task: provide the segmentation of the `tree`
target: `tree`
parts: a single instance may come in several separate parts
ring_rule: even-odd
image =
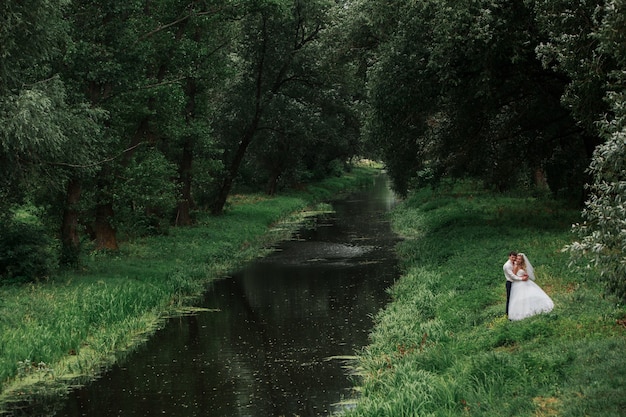
[[[147,28],[142,31],[138,17],[142,11],[141,2],[102,2],[95,0],[81,0],[72,3],[65,16],[70,32],[71,42],[65,53],[65,64],[62,68],[65,82],[80,97],[89,102],[92,107],[104,109],[108,115],[102,142],[101,157],[95,170],[85,175],[78,175],[71,179],[67,200],[75,206],[77,194],[83,198],[81,220],[98,249],[118,249],[116,231],[112,223],[114,214],[113,204],[115,174],[131,161],[133,152],[141,145],[147,127],[145,103],[147,98],[141,96],[141,86],[146,84],[144,72],[151,47],[145,43],[138,45],[136,32],[147,33]],[[132,104],[139,99],[143,101]],[[79,213],[74,212],[73,218]]]
[[[61,56],[61,50],[67,38],[62,19],[62,11],[66,4],[63,0],[40,3],[6,2],[1,6],[0,21],[0,90],[0,198],[4,214],[8,205],[21,202],[35,181],[53,183],[57,189],[63,182],[52,168],[68,160],[68,156],[77,155],[69,151],[77,145],[73,131],[94,128],[92,114],[81,103],[69,104],[65,86],[53,71],[54,61]]]
[[[215,141],[211,127],[211,123],[219,104],[224,79],[228,78],[227,54],[235,33],[232,29],[231,16],[236,13],[235,9],[226,2],[218,0],[210,2],[199,2],[190,8],[186,5],[189,16],[184,32],[175,47],[177,51],[174,55],[177,59],[171,59],[168,70],[183,77],[181,83],[184,96],[184,105],[179,114],[168,118],[163,129],[168,135],[162,143],[162,150],[177,164],[178,174],[178,182],[181,194],[178,203],[175,218],[175,225],[189,225],[193,223],[191,211],[196,206],[193,193],[194,175],[193,164],[198,161],[197,156],[210,160],[216,159],[219,155],[215,151],[202,155],[201,150],[211,149]]]
[[[274,194],[281,187],[297,186],[310,180],[319,179],[342,172],[354,155],[362,155],[359,120],[354,102],[359,93],[351,61],[345,57],[341,21],[330,19],[320,33],[319,40],[309,47],[305,63],[308,76],[306,82],[290,83],[283,88],[269,105],[266,113],[265,128],[259,131],[259,136],[250,146],[246,162],[241,170],[240,175],[245,183],[252,184],[256,181],[265,186],[268,194]],[[328,16],[335,16],[336,8]]]
[[[224,118],[219,129],[224,151],[224,168],[219,179],[217,193],[211,208],[213,215],[222,213],[227,198],[230,193],[251,143],[259,137],[259,131],[273,128],[266,124],[271,117],[270,108],[276,99],[293,84],[307,84],[312,79],[308,60],[316,58],[308,53],[317,41],[326,20],[326,13],[331,3],[327,1],[261,1],[250,4],[242,22],[242,41],[235,53],[234,58],[240,76],[233,84],[228,94],[229,99],[223,110]]]
[[[579,265],[589,261],[595,266],[594,271],[599,273],[601,278],[605,283],[608,291],[626,301],[626,209],[626,74],[626,3],[619,1],[609,0],[595,12],[594,29],[590,36],[596,43],[592,56],[602,56],[604,61],[602,76],[607,91],[605,99],[610,111],[599,124],[601,135],[604,141],[595,151],[589,169],[593,179],[589,187],[591,193],[583,211],[583,223],[575,225],[573,229],[580,239],[564,248],[572,254],[572,260]]]
[[[31,203],[45,202],[47,206],[68,184],[74,190],[71,180],[72,172],[91,167],[95,158],[95,144],[100,136],[100,124],[103,114],[98,109],[89,107],[81,100],[75,100],[75,96],[59,76],[58,66],[69,40],[62,14],[69,5],[64,1],[44,2],[6,2],[1,6],[0,43],[2,50],[0,61],[0,195],[1,214],[5,217],[10,213],[8,207],[24,203],[27,197]],[[73,248],[78,244],[74,229],[75,219],[69,211],[61,228],[63,244]],[[1,221],[12,222],[6,218]]]
[[[105,109],[109,115],[106,131],[104,156],[95,174],[79,181],[86,188],[83,219],[98,249],[117,249],[118,227],[133,234],[162,233],[173,218],[177,225],[191,224],[193,162],[197,146],[207,150],[212,142],[209,125],[216,105],[210,102],[222,70],[224,58],[218,54],[228,42],[225,26],[231,12],[230,2],[216,1],[183,2],[178,0],[105,2],[97,0],[75,1],[67,14],[74,41],[66,56],[65,78],[93,105]]]
[[[367,116],[369,137],[383,150],[383,156],[397,191],[401,193],[428,180],[435,180],[445,177],[476,177],[500,189],[544,177],[555,193],[565,186],[582,189],[582,176],[572,176],[586,165],[583,145],[584,133],[575,123],[568,110],[561,106],[560,100],[568,79],[561,74],[543,67],[535,54],[535,47],[542,41],[531,10],[524,2],[431,0],[398,5],[395,19],[386,18],[378,21],[372,17],[367,24],[383,24],[382,28],[361,30],[356,33],[383,33],[376,43],[376,54],[368,69],[368,86],[370,111]],[[365,0],[359,3],[363,11],[373,9],[371,2]],[[565,157],[570,161],[564,174],[560,163]],[[511,163],[512,149],[522,163]],[[559,152],[565,155],[555,162],[553,156]]]

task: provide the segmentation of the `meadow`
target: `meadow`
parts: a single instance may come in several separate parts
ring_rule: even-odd
[[[106,368],[123,359],[162,326],[166,318],[191,312],[207,286],[213,280],[223,278],[253,259],[267,254],[278,241],[286,239],[312,215],[329,208],[322,202],[371,182],[379,171],[378,167],[356,167],[349,173],[307,186],[301,190],[274,196],[242,194],[232,196],[223,215],[216,217],[197,212],[198,222],[194,227],[170,228],[169,234],[125,241],[119,251],[106,253],[85,250],[80,269],[76,271],[61,271],[41,282],[22,286],[0,286],[0,415],[41,397],[59,397],[70,389],[100,375]]]
[[[402,265],[402,275],[390,290],[392,302],[376,316],[369,346],[357,354],[355,383],[361,395],[355,407],[346,412],[346,417],[471,416],[497,417],[524,416],[545,417],[626,416],[626,320],[626,310],[621,302],[605,294],[593,270],[577,271],[570,268],[568,254],[562,252],[563,245],[572,242],[571,224],[580,221],[580,212],[547,198],[527,192],[517,195],[494,195],[470,183],[455,183],[414,193],[393,212],[393,228],[403,239],[397,249]],[[535,267],[537,282],[553,299],[555,307],[552,312],[513,322],[505,316],[505,281],[502,268],[511,249],[526,253]]]

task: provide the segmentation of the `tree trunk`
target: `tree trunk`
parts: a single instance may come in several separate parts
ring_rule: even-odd
[[[539,189],[543,189],[547,190],[549,189],[549,185],[547,180],[546,177],[545,171],[541,167],[537,167],[534,171],[534,180],[535,186]]]
[[[187,139],[183,148],[183,152],[179,166],[179,182],[181,185],[181,199],[178,204],[177,213],[175,221],[175,226],[188,226],[194,223],[193,222],[190,213],[193,206],[191,187],[192,176],[191,172],[193,160],[192,143],[192,139]]]
[[[80,239],[78,231],[78,226],[79,214],[76,207],[80,199],[82,189],[79,179],[73,178],[68,182],[66,194],[66,200],[64,208],[61,229],[61,240],[62,244],[61,259],[61,264],[74,266],[77,265],[80,252]]]
[[[258,126],[260,116],[256,116],[251,125],[246,131],[238,146],[237,151],[222,182],[218,195],[212,207],[211,211],[213,215],[219,215],[223,213],[223,209],[226,203],[227,198],[231,191],[234,180],[238,172],[248,147],[250,145]]]
[[[274,171],[271,176],[268,182],[267,190],[267,194],[270,196],[274,196],[276,194],[277,190],[277,184],[279,179],[281,175],[281,171]]]
[[[96,245],[96,250],[118,250],[118,245],[115,228],[111,225],[111,220],[114,215],[113,204],[109,201],[104,201],[95,208],[95,221],[90,231]],[[128,166],[134,155],[135,151],[143,141],[154,142],[155,136],[150,126],[150,116],[146,116],[139,123],[131,139],[129,147],[125,150],[120,163],[122,167]],[[167,74],[169,60],[174,52],[171,50],[159,65],[156,71],[153,75],[158,83],[162,82]],[[189,19],[185,19],[179,22],[175,37],[177,41],[181,39],[187,26]],[[101,98],[101,94],[97,84],[93,83],[91,87],[91,101],[96,104]],[[155,98],[151,98],[146,102],[148,109],[153,109]],[[108,172],[100,174],[102,179],[106,180]],[[102,189],[99,185],[98,189]]]
[[[114,211],[111,203],[106,203],[100,204],[96,207],[96,212],[94,228],[96,248],[98,250],[118,250],[119,248],[116,236],[116,232],[110,222],[111,218],[113,217]]]
[[[190,226],[193,222],[190,213],[193,203],[191,189],[192,175],[193,153],[195,135],[186,137],[182,149],[182,155],[178,164],[179,182],[181,186],[181,199],[178,205],[177,213],[175,221],[175,226]],[[192,124],[196,116],[196,104],[197,84],[195,79],[190,77],[186,80],[185,93],[187,99],[185,109],[185,121],[188,127]],[[200,38],[200,34],[196,31],[194,35],[194,41],[199,42]]]

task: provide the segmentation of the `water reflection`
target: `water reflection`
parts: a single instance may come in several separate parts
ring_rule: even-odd
[[[276,253],[253,264],[231,278],[214,283],[207,293],[203,305],[212,311],[174,319],[124,364],[116,366],[99,380],[73,393],[58,416],[281,416],[322,416],[338,410],[337,403],[352,396],[350,380],[343,357],[352,355],[365,344],[372,325],[372,317],[387,301],[385,290],[396,276],[395,261],[392,250],[394,240],[384,215],[395,202],[382,176],[372,188],[349,199],[332,203],[337,213],[331,218],[320,219],[320,228],[301,231],[293,241],[284,242]]]

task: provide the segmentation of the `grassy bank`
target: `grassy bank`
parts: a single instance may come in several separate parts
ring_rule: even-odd
[[[527,197],[506,197],[490,195],[466,185],[435,190],[424,190],[406,201],[394,214],[393,226],[405,239],[397,249],[403,264],[403,276],[390,291],[394,300],[377,316],[369,347],[360,353],[358,365],[362,398],[356,408],[346,414],[350,417],[362,416],[391,417],[414,416],[626,416],[626,329],[624,325],[626,309],[615,300],[605,297],[591,274],[588,278],[567,268],[568,258],[559,250],[572,239],[569,226],[579,218],[579,211],[566,209],[553,202]],[[554,299],[554,312],[511,323],[505,316],[505,291],[502,267],[510,250],[526,252],[534,266],[538,284]]]
[[[336,197],[340,192],[359,187],[371,181],[378,169],[361,167],[344,176],[309,185],[305,190],[271,198],[263,195],[238,195],[231,198],[224,216],[213,217],[200,213],[198,225],[187,228],[172,228],[168,235],[141,239],[123,243],[118,253],[92,253],[84,257],[81,271],[59,274],[42,283],[20,287],[0,287],[0,380],[2,387],[0,398],[0,415],[17,402],[27,402],[34,396],[55,396],[67,390],[69,385],[83,382],[99,374],[102,369],[121,359],[149,337],[163,323],[164,318],[191,310],[209,282],[224,276],[253,259],[268,253],[272,244],[289,237],[294,228],[315,210],[316,203]]]

